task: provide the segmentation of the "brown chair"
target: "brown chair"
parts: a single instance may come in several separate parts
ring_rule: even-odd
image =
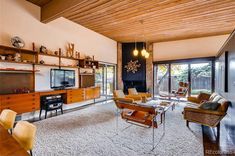
[[[152,95],[149,93],[137,92],[136,88],[129,88],[128,90],[128,94],[131,95],[138,95],[142,97],[143,99],[143,101],[147,101],[152,99]]]
[[[174,94],[174,95],[178,100],[179,102],[180,100],[180,98],[185,98],[188,92],[189,86],[189,84],[184,82],[179,82],[179,89],[178,87],[177,91],[174,91],[173,89],[172,94]]]
[[[127,102],[126,100],[119,99],[114,101],[117,107],[120,111],[121,116],[126,122],[139,126],[144,126],[150,128],[152,127],[153,131],[152,135],[153,143],[152,141],[153,148],[154,150],[154,129],[158,127],[157,124],[156,117],[157,113],[154,107],[150,106],[133,103],[134,101],[135,100],[131,100]],[[117,126],[118,128],[118,123]]]
[[[124,101],[129,102],[133,100],[133,101],[137,102],[141,102],[142,101],[142,97],[138,95],[125,95],[123,91],[121,90],[115,90],[114,93],[114,100],[119,100],[117,99]]]
[[[201,93],[196,97],[190,97],[187,99],[193,103],[190,103],[195,105],[193,106],[184,108],[184,118],[186,121],[186,125],[189,126],[189,122],[193,122],[201,124],[206,126],[213,127],[217,127],[217,134],[219,137],[220,126],[220,122],[226,114],[228,107],[229,106],[231,102],[227,100],[218,94],[216,93],[214,93],[211,95],[203,93]],[[205,101],[216,102],[220,104],[220,105],[217,110],[209,110],[201,109],[199,106],[200,102],[201,103]]]
[[[178,102],[180,102],[180,98],[185,98],[187,95],[189,87],[189,84],[184,82],[179,82],[179,86],[177,90],[174,90],[170,93],[162,93],[158,94],[162,97],[171,99],[169,98],[177,98]]]

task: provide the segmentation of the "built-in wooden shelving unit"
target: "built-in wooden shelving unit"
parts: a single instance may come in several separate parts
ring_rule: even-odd
[[[37,72],[41,72],[38,70],[36,70],[36,66],[45,66],[57,68],[71,68],[78,69],[78,74],[82,77],[86,77],[89,75],[93,75],[94,77],[95,69],[98,69],[99,65],[98,61],[93,60],[89,60],[71,57],[69,57],[61,55],[61,49],[59,49],[58,54],[59,55],[45,53],[41,53],[33,50],[23,49],[16,48],[2,45],[0,45],[0,55],[6,58],[2,59],[0,56],[0,62],[5,63],[9,63],[22,64],[31,65],[32,67],[30,70],[26,69],[15,69],[5,68],[0,68],[0,73],[5,77],[4,81],[8,81],[8,75],[7,74],[17,73],[18,74],[14,75],[19,77],[21,74],[21,78],[18,79],[26,79],[30,81],[27,85],[31,84],[30,85],[30,90],[35,91],[35,76]],[[58,58],[58,62],[55,62],[55,64],[41,63],[39,62],[44,59],[39,56],[46,56],[51,57]],[[62,59],[66,59],[73,60],[75,65],[64,65]],[[90,74],[86,73],[87,74],[83,73],[80,72],[80,68],[88,69],[92,69],[93,73]],[[17,52],[20,56],[20,61],[15,61],[14,55],[15,56]]]

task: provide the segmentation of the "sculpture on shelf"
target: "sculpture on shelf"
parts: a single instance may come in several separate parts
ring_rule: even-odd
[[[80,52],[77,52],[76,50],[76,58],[79,59],[80,59]]]
[[[14,61],[15,60],[17,62],[21,62],[21,57],[20,53],[15,53]]]
[[[60,52],[56,51],[55,50],[54,55],[58,55],[59,53]]]
[[[23,48],[25,45],[24,41],[19,37],[17,36],[15,36],[11,38],[11,42],[13,47],[18,48]]]
[[[42,60],[41,59],[39,63],[41,64],[43,64],[46,63]]]
[[[67,57],[73,57],[74,55],[74,44],[73,43],[69,43],[68,45],[67,52]]]
[[[35,51],[36,51],[35,47],[35,43],[33,41],[32,44],[32,50]]]
[[[43,53],[47,53],[47,48],[45,46],[41,46],[40,48],[40,52]]]

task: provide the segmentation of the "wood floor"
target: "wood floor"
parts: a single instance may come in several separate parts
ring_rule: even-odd
[[[205,156],[220,155],[224,156],[229,155],[229,156],[233,155],[235,156],[235,110],[234,106],[229,108],[228,113],[221,123],[220,134],[219,140],[216,135],[218,133],[217,132],[216,128],[213,129],[206,126],[202,126],[203,137],[203,141],[204,151]]]

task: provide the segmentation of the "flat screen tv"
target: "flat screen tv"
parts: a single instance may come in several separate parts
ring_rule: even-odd
[[[50,75],[51,81],[50,80],[51,88],[56,89],[63,89],[67,87],[74,87],[75,85],[75,71],[73,70],[56,69],[55,69],[51,69]]]

